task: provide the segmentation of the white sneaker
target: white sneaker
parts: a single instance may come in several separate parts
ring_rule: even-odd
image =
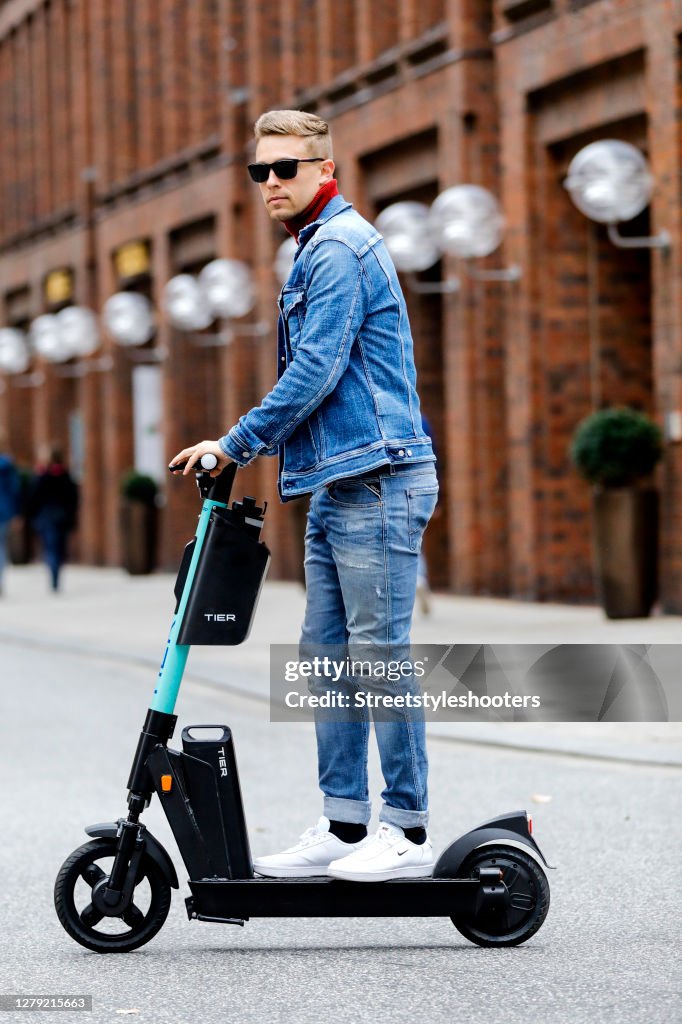
[[[360,847],[367,839],[354,843],[343,842],[329,831],[330,822],[327,817],[322,816],[315,827],[307,829],[301,836],[299,842],[281,853],[257,858],[253,861],[254,872],[269,877],[285,878],[317,876],[327,876],[329,863],[336,858],[345,858]]]
[[[406,838],[402,829],[383,822],[374,837],[365,841],[361,848],[341,859],[335,860],[329,865],[328,874],[336,878],[354,881],[384,881],[396,878],[412,878],[432,875],[433,866],[433,853],[432,844],[428,836],[423,844],[417,845]]]

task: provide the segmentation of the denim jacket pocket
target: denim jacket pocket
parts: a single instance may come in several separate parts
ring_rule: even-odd
[[[410,550],[418,552],[421,548],[422,538],[427,525],[436,507],[438,496],[438,484],[432,484],[427,486],[409,488],[407,492],[408,518],[408,534]]]
[[[295,350],[305,321],[305,303],[306,295],[303,289],[297,287],[283,290],[280,297],[280,307],[286,327],[287,336],[292,354]]]

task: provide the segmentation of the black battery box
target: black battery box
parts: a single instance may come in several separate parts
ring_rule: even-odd
[[[211,511],[204,541],[177,639],[178,645],[236,645],[242,643],[249,635],[260,593],[270,560],[270,552],[260,538],[265,508],[259,508],[253,498],[246,497],[240,502],[234,502],[230,508],[214,506]],[[186,547],[175,588],[175,596],[179,607],[196,543],[196,538]]]

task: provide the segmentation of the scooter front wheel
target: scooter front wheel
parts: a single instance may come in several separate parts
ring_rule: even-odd
[[[93,888],[109,875],[116,851],[116,840],[112,838],[98,838],[75,850],[63,864],[56,879],[54,895],[55,907],[61,923],[69,935],[84,947],[99,953],[128,952],[145,944],[160,930],[168,915],[171,899],[171,889],[166,879],[153,859],[146,854],[142,856],[137,872],[133,897],[127,909],[119,916],[114,917],[103,914],[92,904]]]
[[[464,861],[456,874],[462,878],[480,878],[482,869],[500,869],[500,898],[481,905],[474,915],[455,915],[451,919],[458,931],[473,943],[485,947],[515,946],[525,942],[540,929],[548,913],[550,898],[549,886],[545,873],[534,858],[514,846],[497,845],[482,847],[473,851]]]

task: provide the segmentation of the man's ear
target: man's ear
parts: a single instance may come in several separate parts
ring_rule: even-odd
[[[321,163],[322,179],[322,184],[325,184],[332,179],[334,175],[335,165],[333,160],[329,159]]]

